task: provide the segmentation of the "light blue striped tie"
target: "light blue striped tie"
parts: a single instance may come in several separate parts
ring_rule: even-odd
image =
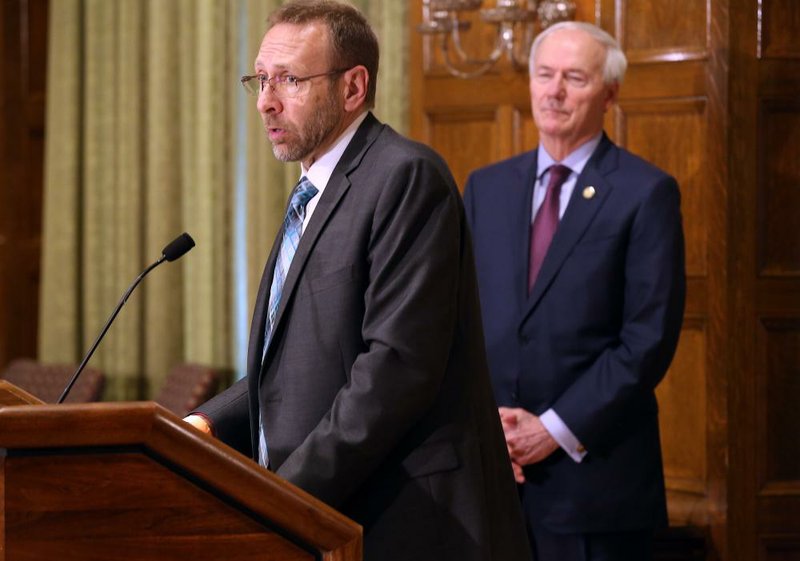
[[[284,233],[275,266],[270,292],[267,318],[265,324],[265,333],[262,360],[264,359],[274,328],[274,323],[280,303],[284,282],[302,235],[302,228],[307,203],[318,193],[317,189],[304,175],[294,189],[284,222]],[[267,443],[261,413],[259,413],[259,461],[262,466],[267,467],[269,462]]]

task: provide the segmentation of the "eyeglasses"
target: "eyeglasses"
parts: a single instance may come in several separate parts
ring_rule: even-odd
[[[287,74],[269,77],[263,74],[251,75],[242,76],[240,80],[246,91],[251,95],[258,96],[265,88],[268,85],[275,94],[279,97],[293,98],[302,93],[304,83],[314,78],[339,74],[349,70],[348,69],[337,69],[327,72],[301,77]]]

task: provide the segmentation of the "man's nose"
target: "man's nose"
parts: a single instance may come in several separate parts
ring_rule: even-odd
[[[565,83],[564,76],[560,74],[555,74],[552,78],[547,85],[546,91],[548,95],[555,97],[561,97],[565,91]]]
[[[282,108],[280,101],[273,88],[269,84],[265,84],[263,89],[259,93],[257,101],[257,108],[260,113],[268,113],[280,112]]]

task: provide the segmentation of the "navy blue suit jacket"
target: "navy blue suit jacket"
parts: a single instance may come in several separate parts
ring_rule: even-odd
[[[464,195],[468,221],[473,233],[487,351],[497,404],[523,408],[537,415],[552,407],[588,451],[580,464],[559,449],[545,461],[525,467],[526,482],[521,490],[524,510],[531,522],[557,532],[617,531],[656,527],[667,522],[655,388],[665,374],[675,352],[683,315],[685,294],[684,250],[678,185],[671,176],[612,143],[605,135],[579,177],[530,296],[527,290],[527,278],[532,192],[537,172],[536,150],[474,172],[469,178]],[[584,194],[591,185],[594,195]]]

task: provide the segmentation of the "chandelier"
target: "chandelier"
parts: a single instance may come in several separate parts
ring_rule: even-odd
[[[418,27],[419,32],[436,40],[445,66],[452,75],[461,78],[471,78],[484,74],[506,54],[515,70],[527,70],[529,50],[538,28],[543,29],[556,22],[573,19],[576,7],[574,2],[567,0],[497,0],[495,7],[481,8],[483,0],[422,0],[423,21]],[[478,11],[481,21],[497,27],[492,52],[485,58],[475,58],[469,55],[464,48],[461,37],[471,28],[471,21],[465,20],[465,13]]]

